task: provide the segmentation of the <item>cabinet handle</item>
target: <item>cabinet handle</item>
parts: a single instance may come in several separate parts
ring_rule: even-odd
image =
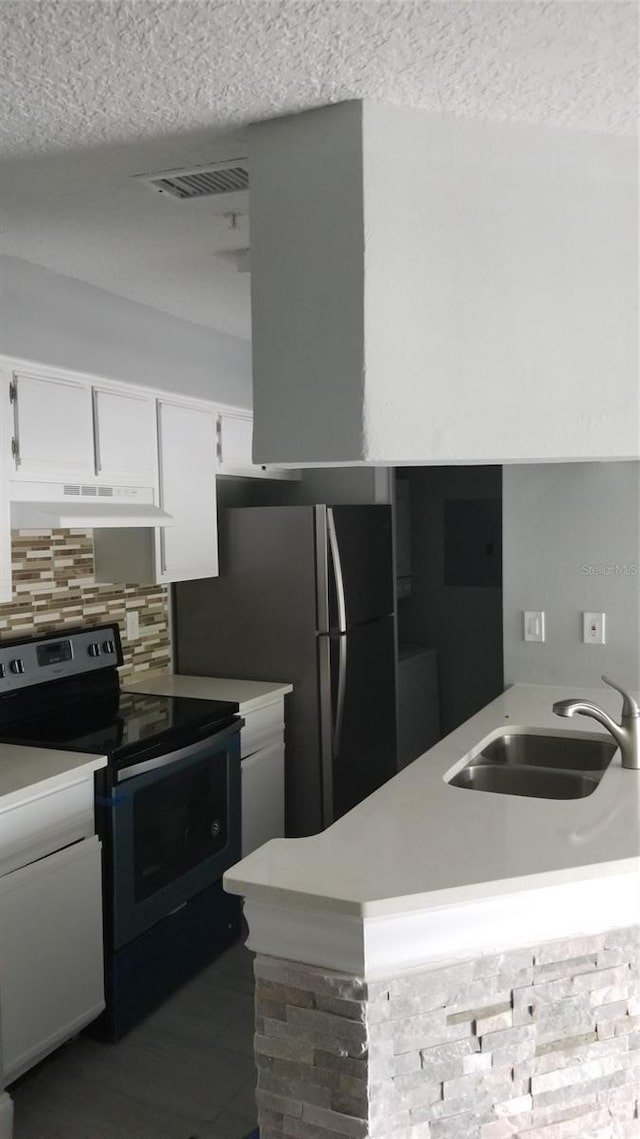
[[[9,385],[9,395],[10,401],[13,406],[13,427],[14,433],[11,442],[11,453],[14,460],[16,469],[21,466],[19,439],[18,395],[18,389],[17,380],[13,380]]]

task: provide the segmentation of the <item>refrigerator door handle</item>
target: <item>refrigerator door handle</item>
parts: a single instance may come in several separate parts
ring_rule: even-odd
[[[327,507],[327,527],[334,577],[337,607],[338,623],[337,631],[342,634],[347,632],[347,620],[344,582],[333,509],[332,507]]]
[[[333,802],[333,747],[334,725],[332,702],[332,683],[331,638],[325,634],[318,637],[320,693],[320,714],[322,803],[323,827],[327,827],[334,821]]]
[[[338,675],[336,705],[333,740],[333,754],[334,758],[338,756],[340,744],[344,714],[346,683],[347,657],[347,635],[343,634],[338,637]]]

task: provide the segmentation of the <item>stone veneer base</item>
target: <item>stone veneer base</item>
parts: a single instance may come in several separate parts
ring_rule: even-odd
[[[256,957],[256,1050],[260,1139],[556,1139],[640,1139],[640,926],[574,939],[549,942],[533,947],[405,973],[370,983],[352,976],[266,956]]]

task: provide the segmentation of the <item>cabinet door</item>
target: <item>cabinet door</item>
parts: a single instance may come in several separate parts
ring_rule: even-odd
[[[14,1079],[97,1016],[104,1007],[100,843],[94,836],[0,879],[0,994],[3,1071],[5,1084]]]
[[[156,481],[156,430],[155,407],[153,398],[142,394],[95,388],[93,392],[96,440],[96,474],[107,482],[120,482],[130,485],[154,486]]]
[[[158,580],[168,582],[218,576],[218,555],[216,501],[216,419],[214,411],[168,401],[158,401],[160,491],[161,507],[173,516],[173,524],[158,530],[159,562]]]
[[[11,468],[10,457],[11,452],[10,447],[12,426],[9,421],[9,417],[0,415],[0,602],[12,602],[11,522],[10,513],[9,478]],[[0,1121],[0,1137],[1,1135],[1,1119]]]
[[[252,458],[253,416],[251,412],[240,409],[219,411],[217,425],[217,442],[218,472],[222,475],[235,475],[247,477],[275,479],[296,479],[300,477],[299,472],[271,466],[265,466],[254,463]]]
[[[63,479],[94,479],[94,450],[91,390],[88,384],[64,379],[14,374],[14,433],[16,448],[14,459],[14,475],[52,481]]]
[[[284,836],[284,739],[269,747],[261,749],[242,761],[242,854],[243,858],[271,839]]]
[[[254,465],[252,459],[253,416],[249,413],[221,412],[218,418],[218,458],[221,471],[226,468],[247,470],[251,472]]]

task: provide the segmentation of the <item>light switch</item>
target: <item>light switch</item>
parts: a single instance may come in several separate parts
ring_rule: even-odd
[[[524,641],[545,642],[545,611],[524,611]]]
[[[606,613],[583,612],[583,642],[586,644],[605,644],[605,633]]]

